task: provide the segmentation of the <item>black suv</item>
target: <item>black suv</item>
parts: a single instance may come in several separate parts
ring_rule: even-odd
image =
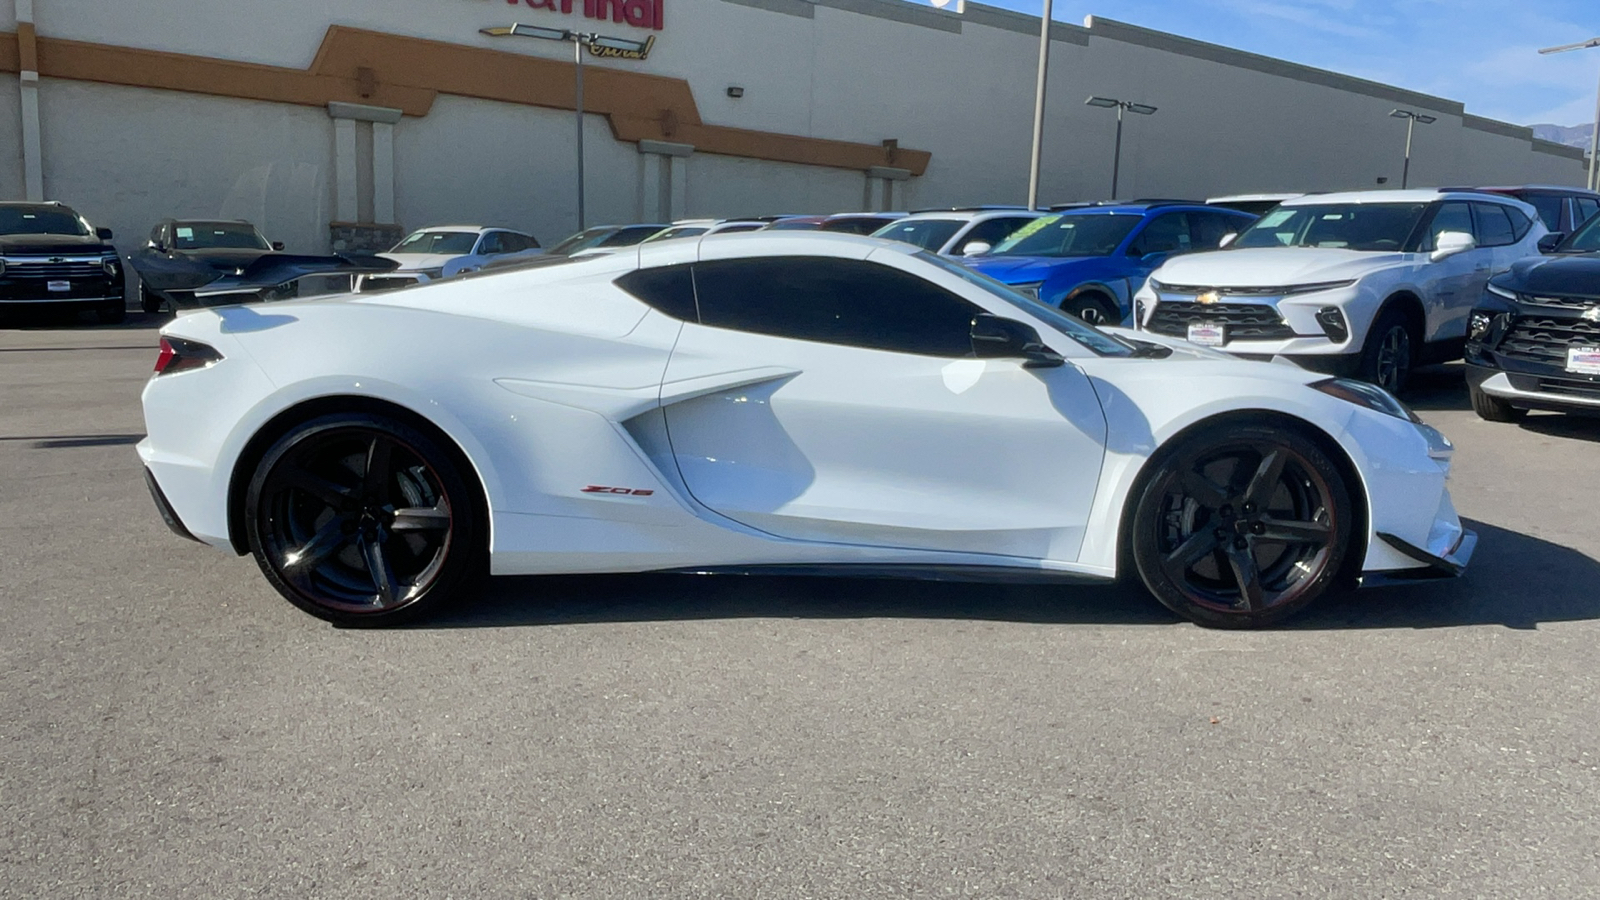
[[[1600,216],[1595,216],[1556,247],[1551,255],[1518,260],[1508,271],[1491,279],[1483,298],[1469,316],[1468,339],[1464,354],[1473,409],[1485,420],[1506,422],[1520,419],[1528,409],[1600,413]]]
[[[111,229],[91,227],[78,213],[61,203],[0,202],[0,306],[11,309],[24,306],[55,305],[92,309],[103,324],[120,323],[125,316],[124,270],[116,250],[110,245]]]
[[[1481,187],[1476,190],[1510,196],[1532,205],[1551,235],[1548,246],[1552,246],[1565,236],[1570,234],[1600,210],[1600,193],[1574,187],[1528,185],[1524,186]]]

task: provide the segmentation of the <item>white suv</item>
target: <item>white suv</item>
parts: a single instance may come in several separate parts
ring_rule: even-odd
[[[1158,268],[1135,297],[1136,327],[1260,359],[1283,357],[1312,370],[1354,375],[1394,391],[1402,390],[1414,365],[1460,357],[1469,314],[1491,276],[1508,269],[1517,259],[1538,254],[1538,240],[1547,233],[1532,207],[1506,196],[1466,191],[1409,190],[1310,195],[1285,201],[1220,250],[1175,257]]]
[[[931,252],[947,256],[980,255],[987,252],[1020,228],[1047,213],[1019,208],[972,208],[917,212],[888,224],[874,232],[871,236],[909,243]]]

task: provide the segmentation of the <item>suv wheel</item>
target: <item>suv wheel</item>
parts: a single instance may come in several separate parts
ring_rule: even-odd
[[[1399,309],[1391,307],[1382,311],[1369,332],[1362,352],[1358,374],[1361,379],[1377,385],[1398,395],[1406,386],[1415,362],[1417,341],[1407,316]]]
[[[1519,421],[1526,415],[1526,411],[1512,406],[1510,402],[1486,393],[1475,385],[1469,385],[1469,394],[1472,407],[1479,417],[1487,421],[1507,423]]]
[[[165,302],[158,296],[153,294],[149,291],[141,284],[139,291],[140,309],[147,314],[156,314],[161,312]]]
[[[1092,292],[1086,292],[1069,298],[1062,305],[1063,311],[1078,318],[1091,325],[1119,325],[1120,318],[1107,298]]]

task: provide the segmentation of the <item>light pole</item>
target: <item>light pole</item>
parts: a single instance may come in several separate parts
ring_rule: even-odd
[[[1589,167],[1586,185],[1590,190],[1600,190],[1600,171],[1597,171],[1597,158],[1600,158],[1600,89],[1597,89],[1597,106],[1594,132],[1591,137]],[[1583,42],[1541,49],[1539,54],[1549,54],[1600,47],[1600,37]]]
[[[1410,163],[1414,125],[1418,123],[1426,125],[1436,121],[1436,117],[1417,113],[1413,111],[1401,109],[1393,109],[1389,115],[1393,117],[1406,119],[1408,123],[1402,179],[1402,190],[1408,186],[1409,164]]]
[[[577,177],[577,231],[583,231],[586,224],[585,185],[583,55],[584,48],[603,48],[633,53],[648,52],[648,43],[590,33],[516,23],[508,27],[480,28],[481,33],[497,37],[514,36],[572,43],[574,51],[575,75],[576,145]]]
[[[1052,0],[1043,0],[1038,67],[1031,153],[1028,198],[1028,209],[1037,211],[1041,161],[1050,33],[1052,18]]]
[[[1095,96],[1086,99],[1086,105],[1102,108],[1113,108],[1117,111],[1112,188],[1110,199],[1116,199],[1118,191],[1120,168],[1120,152],[1124,111],[1142,115],[1151,115],[1157,112],[1157,107],[1133,102]]]

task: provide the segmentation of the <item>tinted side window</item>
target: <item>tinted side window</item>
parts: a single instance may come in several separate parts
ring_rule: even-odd
[[[1475,234],[1479,246],[1505,246],[1516,242],[1515,233],[1511,221],[1506,214],[1506,208],[1498,204],[1484,203],[1471,203],[1476,229]]]
[[[642,269],[622,275],[614,282],[617,286],[654,308],[677,319],[693,322],[697,320],[696,298],[692,269],[689,264]]]
[[[906,272],[869,262],[819,257],[773,257],[702,262],[695,265],[695,286],[703,325],[793,339],[939,357],[971,356],[970,323],[980,309],[957,296]]]
[[[1154,253],[1181,252],[1191,249],[1192,244],[1188,218],[1188,214],[1180,212],[1169,212],[1154,217],[1135,240],[1129,251],[1131,255],[1144,255]]]
[[[1437,247],[1439,235],[1445,232],[1458,232],[1473,235],[1474,231],[1469,203],[1456,201],[1443,203],[1436,214],[1429,228],[1430,243],[1427,249],[1431,250]]]
[[[1519,209],[1503,206],[1503,210],[1510,220],[1513,228],[1514,241],[1520,241],[1529,233],[1535,221]]]
[[[962,239],[955,249],[958,254],[966,244],[979,241],[995,246],[1033,219],[1030,218],[1007,217],[990,219],[977,223]]]
[[[1531,194],[1518,197],[1533,206],[1549,231],[1559,231],[1562,217],[1562,208],[1565,201],[1564,197],[1548,194]]]
[[[1578,212],[1578,221],[1573,222],[1573,231],[1581,223],[1586,221],[1600,211],[1600,202],[1590,198],[1576,198],[1574,202]]]

